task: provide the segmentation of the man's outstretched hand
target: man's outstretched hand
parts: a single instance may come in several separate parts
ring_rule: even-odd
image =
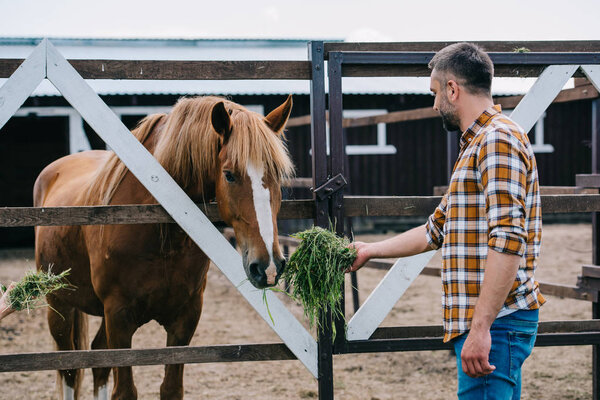
[[[345,272],[352,272],[356,271],[362,267],[371,257],[368,250],[370,243],[358,242],[350,243],[349,248],[353,248],[357,250],[357,255],[353,263]]]

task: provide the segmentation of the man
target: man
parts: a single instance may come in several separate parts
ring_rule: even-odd
[[[493,65],[488,55],[475,45],[467,43],[457,43],[442,49],[431,59],[431,90],[435,96],[433,108],[440,113],[445,127],[449,131],[461,130],[460,151],[447,192],[427,223],[390,239],[374,243],[354,242],[358,255],[349,272],[358,269],[370,258],[403,257],[442,247],[442,268],[444,328],[444,342],[452,341],[456,349],[458,372],[458,395],[460,399],[519,399],[521,388],[521,365],[531,352],[537,331],[538,309],[545,302],[534,279],[541,239],[541,212],[536,162],[528,137],[517,124],[502,114],[500,106],[494,106],[491,94]]]

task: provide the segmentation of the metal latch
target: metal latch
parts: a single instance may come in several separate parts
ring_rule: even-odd
[[[332,195],[347,185],[347,181],[341,173],[330,179],[325,183],[313,191],[319,200],[323,200]]]

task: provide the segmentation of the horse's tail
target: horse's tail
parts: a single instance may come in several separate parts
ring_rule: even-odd
[[[75,309],[73,310],[72,327],[73,350],[88,350],[88,319],[86,314],[79,310]],[[64,372],[62,373],[75,374],[74,381],[74,385],[72,389],[72,398],[75,400],[79,399],[81,385],[83,380],[84,369],[62,371]],[[56,386],[59,399],[70,398],[70,396],[66,394],[64,386],[63,388],[64,378],[60,371],[57,371],[57,377]]]
[[[95,175],[85,196],[83,204],[88,205],[104,205],[109,204],[116,190],[127,173],[127,168],[120,160],[117,155],[113,153]],[[143,145],[157,125],[168,116],[165,114],[154,114],[146,117],[140,121],[132,133]]]

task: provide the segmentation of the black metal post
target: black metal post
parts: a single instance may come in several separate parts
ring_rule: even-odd
[[[331,176],[334,177],[340,174],[344,177],[346,158],[343,122],[342,68],[343,56],[339,52],[329,56],[328,65],[329,100],[330,157],[331,171]],[[344,194],[344,190],[340,189],[331,196],[331,214],[337,235],[342,236],[344,233],[344,209],[343,204]],[[343,282],[341,290],[342,294],[340,307],[342,315],[333,315],[336,332],[335,347],[334,352],[340,347],[345,346],[345,286]]]
[[[284,246],[283,244],[283,255],[286,260],[289,260],[290,254],[289,249],[289,245],[285,244]],[[284,288],[285,292],[289,294],[290,292],[290,284],[289,279],[286,278],[284,282]]]
[[[324,80],[324,47],[322,41],[314,41],[308,43],[308,55],[311,62],[311,71],[312,75],[310,89],[311,133],[313,187],[318,188],[326,182],[328,175],[327,161],[326,120],[326,108]],[[331,312],[328,310],[320,316],[321,327],[318,331],[318,387],[320,400],[333,400],[333,347],[331,339]],[[314,195],[316,211],[315,225],[327,228],[329,223],[329,199],[320,199]]]
[[[350,272],[351,278],[351,286],[354,313],[356,313],[360,306],[358,284],[357,271]],[[354,237],[352,225],[352,218],[347,216],[346,221],[346,235],[352,243],[354,241]]]
[[[450,182],[450,181],[455,163],[458,157],[459,149],[458,151],[459,145],[459,139],[458,132],[453,131],[451,132],[447,132],[447,181]]]
[[[592,174],[600,174],[600,99],[594,99],[592,103]],[[600,265],[600,213],[596,212],[592,214],[592,261],[594,265]],[[600,399],[600,346],[594,344],[593,349],[592,359],[593,395],[593,399]],[[592,318],[596,319],[600,318],[600,305],[597,300],[592,303]]]

